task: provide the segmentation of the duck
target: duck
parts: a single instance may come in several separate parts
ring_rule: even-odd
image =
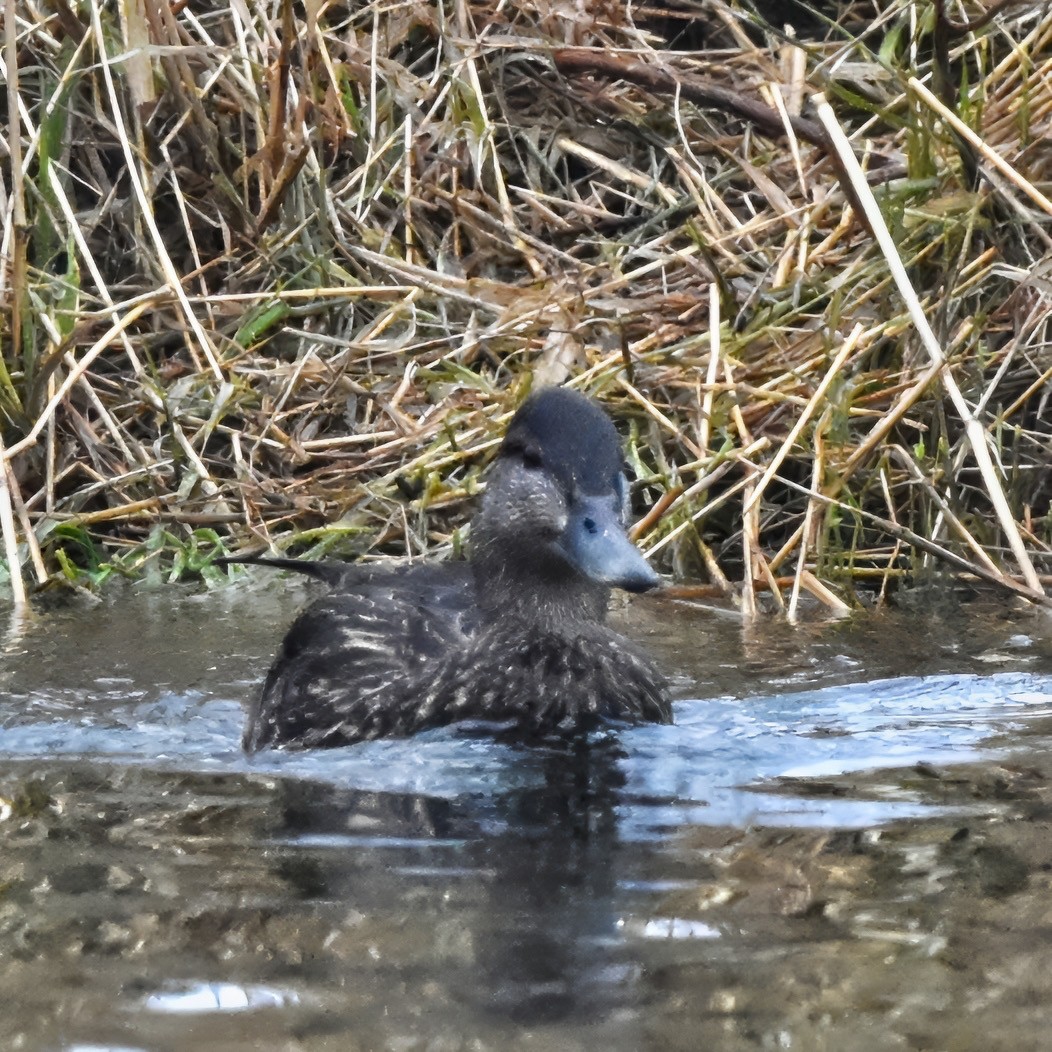
[[[256,701],[249,707],[243,739],[244,749],[335,747],[457,724],[526,741],[579,738],[602,726],[672,722],[667,680],[637,645],[605,624],[612,588],[640,594],[659,587],[660,579],[627,534],[628,486],[620,439],[609,416],[594,400],[568,387],[550,387],[531,394],[514,413],[488,474],[481,504],[471,523],[468,560],[386,566],[235,555],[224,560],[295,570],[327,583],[329,591],[302,611],[288,630]]]

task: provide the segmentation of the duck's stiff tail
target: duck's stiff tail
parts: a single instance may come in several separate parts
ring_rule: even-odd
[[[336,562],[327,562],[279,557],[272,557],[256,554],[223,556],[216,559],[213,565],[224,566],[236,564],[262,565],[277,569],[282,569],[300,573],[322,581],[331,585],[338,585],[346,579],[349,568],[347,564]]]

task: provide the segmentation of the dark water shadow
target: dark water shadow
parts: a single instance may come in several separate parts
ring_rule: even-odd
[[[624,783],[622,746],[612,739],[543,750],[541,782],[493,797],[435,798],[417,794],[364,792],[301,780],[284,782],[279,791],[280,821],[272,833],[286,847],[274,869],[300,900],[340,900],[346,907],[364,912],[389,907],[392,879],[456,881],[472,905],[461,913],[462,937],[471,950],[463,968],[446,973],[450,996],[463,1010],[528,1027],[587,1022],[632,1004],[630,968],[618,959],[617,858],[619,850],[617,803]],[[387,875],[363,879],[362,854],[355,846],[372,848]],[[330,847],[304,855],[300,847]]]

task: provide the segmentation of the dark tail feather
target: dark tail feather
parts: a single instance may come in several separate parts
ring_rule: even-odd
[[[352,571],[352,567],[346,564],[256,555],[247,555],[223,556],[216,559],[214,565],[227,566],[233,564],[242,564],[261,565],[301,573],[334,586],[341,585]]]

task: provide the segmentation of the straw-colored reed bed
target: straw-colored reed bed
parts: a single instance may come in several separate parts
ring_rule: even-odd
[[[165,0],[5,0],[6,123],[4,132],[0,528],[15,594],[54,578],[94,584],[110,575],[219,575],[208,563],[220,551],[259,547],[360,556],[454,548],[504,421],[532,384],[567,381],[601,398],[625,428],[640,513],[639,540],[662,568],[739,596],[748,611],[761,591],[794,614],[802,590],[841,610],[862,586],[880,591],[929,569],[987,580],[1040,601],[1052,572],[1048,402],[1052,283],[1052,11],[1047,3],[841,2],[795,28],[769,24],[744,1],[704,0],[651,9],[615,0],[567,4],[539,0],[169,3]]]

